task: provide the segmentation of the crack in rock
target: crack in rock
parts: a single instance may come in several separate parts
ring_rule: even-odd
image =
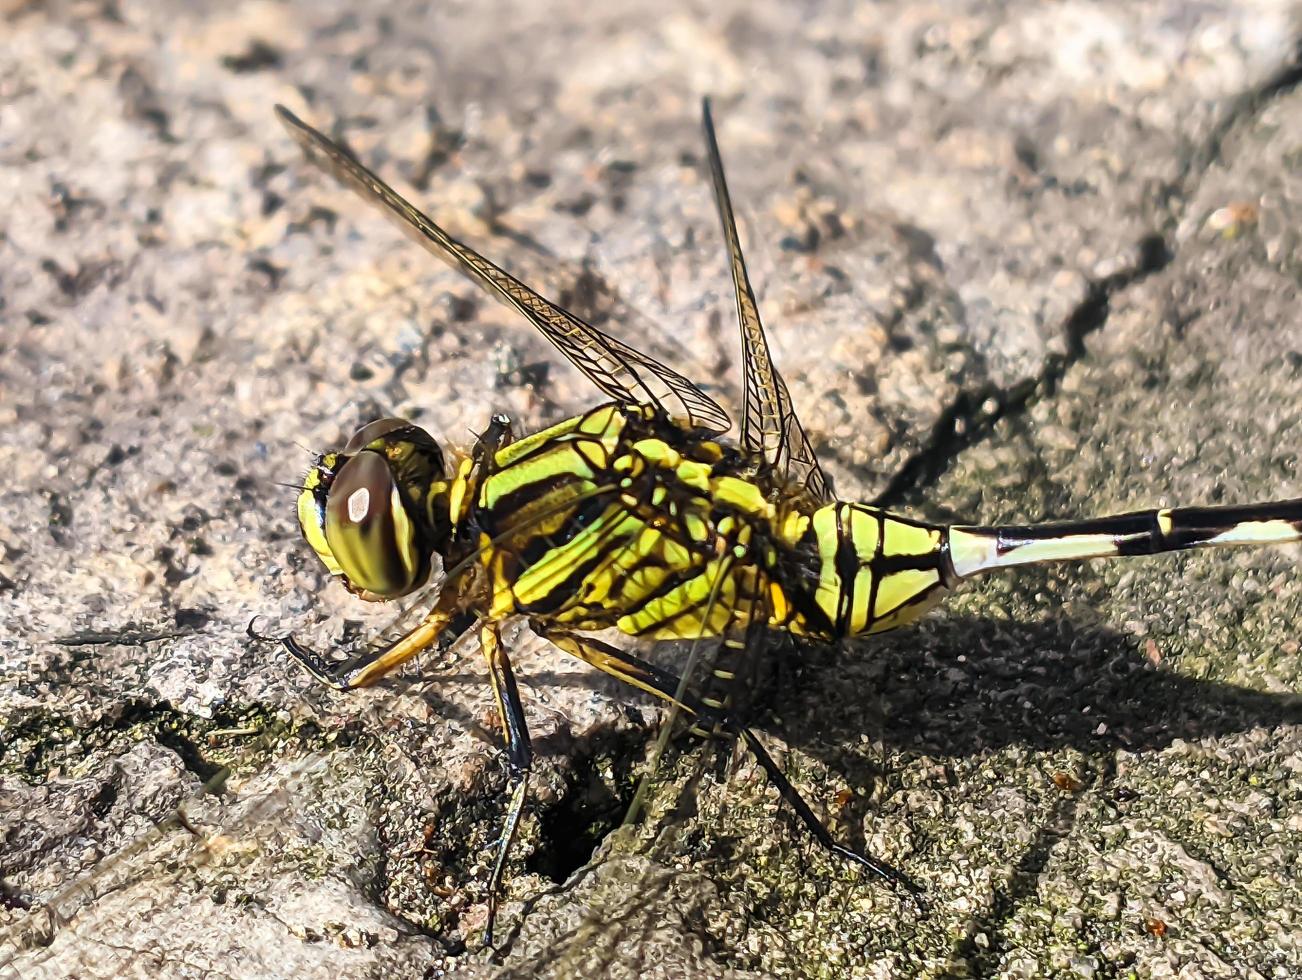
[[[1161,235],[1151,234],[1137,242],[1138,258],[1134,263],[1089,283],[1085,296],[1065,320],[1062,332],[1066,341],[1066,352],[1048,355],[1038,373],[1007,389],[991,383],[960,392],[940,416],[921,450],[904,463],[873,503],[884,508],[897,505],[920,489],[935,483],[961,453],[984,440],[1001,420],[1025,413],[1042,397],[1052,397],[1068,370],[1085,356],[1085,338],[1103,327],[1109,315],[1112,296],[1166,267],[1175,255]]]
[[[1102,278],[1091,281],[1082,300],[1063,323],[1066,353],[1048,355],[1039,373],[1008,388],[989,383],[974,389],[961,390],[939,417],[922,448],[902,465],[872,503],[884,507],[897,506],[921,489],[934,484],[961,453],[985,440],[1001,420],[1025,413],[1042,397],[1052,397],[1067,371],[1085,355],[1084,339],[1106,325],[1112,295],[1169,266],[1179,247],[1155,231],[1137,242],[1138,260]],[[1233,99],[1213,129],[1186,157],[1177,176],[1169,183],[1163,204],[1178,200],[1180,207],[1164,208],[1171,220],[1163,223],[1174,229],[1184,204],[1191,198],[1202,175],[1221,158],[1225,140],[1236,127],[1259,114],[1272,100],[1285,96],[1302,83],[1302,38],[1298,39],[1291,57],[1269,77]]]

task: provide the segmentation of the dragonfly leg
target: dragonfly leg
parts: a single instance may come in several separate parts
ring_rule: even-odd
[[[504,414],[499,413],[492,415],[488,428],[477,436],[472,452],[472,460],[477,468],[483,467],[485,459],[491,460],[498,450],[511,444],[514,440],[510,418]]]
[[[490,678],[502,725],[510,780],[513,785],[509,805],[489,883],[487,920],[484,935],[484,946],[492,948],[493,929],[498,907],[507,858],[517,833],[526,795],[529,773],[532,765],[533,753],[518,689],[507,654],[501,645],[497,624],[489,622],[481,628],[481,645],[488,665]]]
[[[865,869],[916,897],[923,890],[904,874],[881,860],[836,842],[832,836],[771,757],[756,734],[724,709],[712,707],[688,693],[678,694],[681,680],[676,674],[659,668],[596,639],[550,628],[536,621],[530,621],[534,631],[565,651],[602,671],[672,703],[696,716],[698,723],[713,724],[719,729],[742,739],[781,796],[794,811],[819,845],[832,853]]]
[[[667,701],[695,716],[702,722],[723,724],[724,718],[689,692],[678,695],[680,680],[678,675],[662,669],[597,639],[553,628],[537,620],[530,620],[532,630],[565,652],[622,681]]]
[[[414,656],[438,642],[441,634],[452,624],[460,612],[456,591],[448,589],[441,597],[438,604],[413,628],[394,642],[346,661],[333,661],[298,642],[292,635],[276,638],[262,636],[253,631],[253,623],[249,623],[248,635],[255,640],[279,642],[285,651],[292,657],[317,681],[335,690],[344,691],[372,685]]]
[[[744,741],[782,797],[792,808],[818,843],[828,851],[865,869],[916,897],[922,894],[922,888],[904,874],[883,861],[844,845],[837,843],[769,754],[753,731],[734,722],[730,730]]]

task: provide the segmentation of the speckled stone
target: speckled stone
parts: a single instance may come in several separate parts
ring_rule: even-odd
[[[0,974],[26,977],[989,976],[1293,977],[1302,974],[1302,702],[1298,548],[1033,570],[980,584],[916,629],[835,652],[782,647],[760,727],[780,763],[839,838],[887,858],[927,887],[922,909],[826,858],[795,825],[750,759],[684,742],[663,761],[642,825],[614,835],[660,714],[516,629],[507,633],[540,759],[492,958],[477,945],[504,781],[492,700],[473,640],[457,644],[377,689],[337,698],[244,634],[249,621],[323,645],[396,628],[399,609],[362,604],[331,583],[298,537],[290,490],[310,458],[378,414],[402,413],[461,445],[498,410],[529,430],[594,403],[593,389],[526,328],[305,165],[269,111],[279,101],[336,135],[458,234],[582,314],[686,371],[735,407],[738,363],[729,289],[699,138],[698,98],[709,93],[777,363],[840,493],[940,519],[1027,521],[1155,506],[1302,496],[1301,104],[1296,13],[1290,3],[882,3],[546,4],[58,2],[0,5],[0,777]]]

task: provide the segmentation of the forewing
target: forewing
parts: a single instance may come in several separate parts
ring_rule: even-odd
[[[743,348],[744,382],[741,442],[744,447],[760,454],[771,464],[779,478],[793,486],[803,486],[812,497],[820,501],[831,500],[831,488],[796,414],[786,385],[773,363],[742,253],[708,101],[703,101],[703,124],[715,196],[727,248],[735,292]]]
[[[694,425],[721,433],[730,427],[729,415],[685,376],[600,331],[545,298],[466,245],[458,241],[337,144],[281,106],[276,106],[276,114],[310,159],[367,200],[382,207],[407,232],[431,252],[460,270],[489,293],[524,314],[562,353],[606,395],[620,402],[658,405],[670,415],[680,415]]]

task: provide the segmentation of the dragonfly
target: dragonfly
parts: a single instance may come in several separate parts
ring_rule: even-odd
[[[382,418],[360,427],[341,449],[316,456],[299,490],[296,513],[304,538],[332,576],[360,600],[393,601],[435,583],[441,587],[431,609],[400,638],[349,658],[317,653],[290,635],[277,638],[284,651],[318,681],[340,692],[370,686],[466,624],[478,633],[501,725],[510,792],[489,880],[484,944],[490,948],[508,860],[526,802],[533,758],[528,723],[501,628],[517,618],[560,651],[668,703],[698,730],[732,737],[745,747],[817,844],[909,896],[922,891],[910,876],[875,856],[837,841],[731,704],[729,690],[743,666],[765,656],[780,635],[832,643],[905,627],[974,577],[1021,565],[1302,541],[1302,499],[1235,505],[1150,509],[1097,518],[1016,525],[936,524],[835,495],[771,353],[743,255],[708,99],[701,104],[705,145],[740,326],[743,375],[739,434],[730,440],[731,418],[704,390],[677,371],[561,308],[446,231],[340,146],[280,105],[275,113],[310,161],[385,212],[422,245],[527,319],[606,396],[603,404],[518,439],[507,415],[494,415],[469,449],[444,448],[430,433],[403,418]],[[691,640],[680,668],[662,666],[593,633],[613,630],[634,640]]]

